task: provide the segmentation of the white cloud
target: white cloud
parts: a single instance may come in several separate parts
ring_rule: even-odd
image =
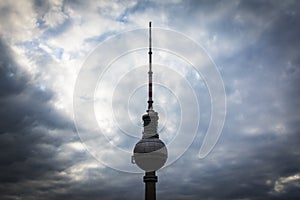
[[[292,185],[299,187],[300,187],[299,181],[300,179],[300,174],[296,174],[289,176],[285,177],[281,177],[275,181],[274,186],[274,188],[272,192],[270,193],[273,194],[284,193],[287,188]]]
[[[98,162],[94,160],[90,161],[86,161],[81,163],[75,164],[64,171],[62,175],[69,177],[72,181],[86,181],[89,179],[89,175],[88,174],[90,170],[97,170],[102,169],[105,167]],[[97,177],[100,178],[99,176]],[[97,174],[99,175],[101,174]]]
[[[62,12],[63,1],[61,0],[53,0],[55,1],[51,1],[50,9],[43,17],[44,22],[45,20],[45,25],[46,25],[51,28],[57,27],[57,26],[62,24],[68,17],[64,12]]]
[[[18,1],[18,4],[14,1],[5,0],[0,2],[0,6],[1,12],[0,34],[9,41],[13,43],[17,42],[21,42],[31,40],[36,38],[42,33],[37,27],[37,15],[33,8],[33,3],[30,1]]]

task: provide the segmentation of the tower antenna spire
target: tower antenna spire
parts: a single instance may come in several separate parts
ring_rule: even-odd
[[[149,80],[148,87],[148,111],[153,109],[152,91],[152,73],[153,75],[152,68],[152,46],[151,29],[151,20],[149,23],[149,53],[148,51],[149,57],[149,69],[148,76]]]

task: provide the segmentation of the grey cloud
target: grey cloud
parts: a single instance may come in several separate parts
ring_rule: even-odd
[[[53,107],[50,102],[54,95],[52,91],[44,91],[34,84],[28,74],[21,69],[13,59],[13,54],[1,39],[0,43],[1,53],[1,64],[0,68],[1,84],[0,132],[1,154],[0,152],[1,172],[1,187],[2,195],[6,195],[5,191],[11,182],[22,186],[27,180],[37,180],[47,174],[57,170],[62,170],[73,162],[70,160],[56,161],[54,156],[58,153],[60,145],[64,142],[71,141],[76,138],[73,132],[73,125],[71,121]],[[17,193],[21,191],[13,191],[9,191]],[[82,156],[78,155],[80,160]],[[58,135],[53,133],[61,133]]]
[[[153,13],[153,7],[157,12],[167,14],[169,27],[187,34],[200,35],[201,28],[207,32],[208,37],[198,37],[199,44],[205,39],[212,39],[214,33],[218,36],[220,44],[225,41],[236,41],[232,44],[235,51],[225,51],[212,56],[218,65],[224,80],[227,94],[230,98],[237,90],[241,93],[241,103],[236,103],[229,98],[227,119],[222,136],[211,154],[203,160],[198,160],[197,155],[203,135],[198,136],[188,151],[174,164],[159,172],[159,180],[157,188],[158,199],[296,199],[300,196],[299,185],[292,182],[286,183],[284,192],[273,193],[276,181],[283,177],[288,177],[299,173],[299,119],[299,55],[299,3],[295,1],[233,1],[224,3],[220,1],[186,1],[175,5],[154,3],[144,4],[140,2],[134,8],[126,10],[124,14],[128,16],[140,13]],[[60,174],[79,164],[89,163],[92,159],[84,152],[65,152],[61,149],[64,144],[79,140],[74,135],[71,121],[54,109],[50,100],[55,97],[55,92],[48,90],[42,90],[32,82],[31,77],[20,69],[3,41],[0,41],[0,91],[1,101],[0,146],[1,196],[5,199],[16,197],[46,199],[143,199],[142,174],[135,175],[117,172],[108,168],[90,169],[84,172],[84,179],[77,181],[72,180],[72,173],[68,177]],[[75,6],[78,11],[83,10],[88,13],[89,5],[66,0],[65,5]],[[36,9],[47,10],[48,5],[35,0]],[[258,132],[251,134],[245,133],[246,128],[256,128]],[[283,124],[282,130],[273,129],[278,124]],[[208,52],[214,49],[206,43]],[[46,58],[40,57],[42,63]],[[209,102],[203,102],[204,106]],[[62,153],[66,155],[59,157]],[[239,19],[235,18],[239,14]]]
[[[52,91],[42,89],[31,80],[25,72],[18,67],[9,51],[7,46],[1,41],[0,45],[1,51],[1,96],[1,118],[4,119],[0,124],[0,129],[1,133],[15,130],[19,128],[22,129],[24,125],[27,126],[34,126],[35,123],[41,123],[50,127],[70,127],[71,121],[67,122],[65,118],[60,114],[50,105],[49,101],[54,95]]]

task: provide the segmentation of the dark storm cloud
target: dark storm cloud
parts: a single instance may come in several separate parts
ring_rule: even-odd
[[[63,128],[70,127],[71,122],[67,120],[50,105],[49,101],[54,95],[52,91],[43,88],[31,81],[29,76],[22,70],[20,68],[12,58],[7,46],[0,40],[1,56],[0,58],[1,62],[0,71],[1,99],[1,113],[0,118],[3,119],[0,123],[0,132],[3,133],[13,131],[17,131],[27,126],[32,127],[36,124],[41,124],[50,128],[52,127],[57,128]]]
[[[28,185],[27,181],[47,181],[44,177],[68,167],[72,162],[67,158],[64,160],[56,160],[55,155],[59,153],[59,148],[63,142],[74,140],[73,125],[71,121],[62,114],[55,110],[50,101],[54,96],[53,92],[42,89],[31,80],[30,76],[20,68],[20,67],[13,59],[12,53],[7,45],[0,39],[0,47],[1,51],[0,56],[0,85],[1,89],[0,110],[0,144],[1,148],[0,157],[0,177],[1,183],[0,190],[4,200],[8,194],[22,196],[23,191],[22,186]],[[79,154],[77,160],[83,159]],[[32,187],[30,193],[35,193]],[[16,184],[14,188],[10,186]]]
[[[212,3],[195,1],[190,2],[190,6],[183,6],[183,8],[191,12],[180,17],[172,18],[170,24],[175,27],[176,21],[184,27],[192,26],[187,22],[189,17],[195,19],[200,16],[204,16],[193,23],[203,27],[206,21],[205,14],[199,15],[199,13],[206,13],[210,16],[216,16],[220,13],[221,18],[216,17],[214,23],[208,25],[208,31],[219,36],[224,40],[231,40],[240,39],[240,43],[233,47],[239,51],[225,52],[212,56],[220,67],[227,93],[229,98],[226,124],[219,143],[209,157],[203,160],[198,160],[184,156],[181,162],[175,164],[180,172],[176,177],[181,180],[188,179],[180,185],[174,184],[167,177],[172,175],[171,171],[166,175],[161,174],[161,178],[167,182],[166,186],[161,186],[164,194],[169,193],[171,197],[161,197],[165,199],[199,199],[204,198],[213,199],[282,199],[299,197],[300,193],[295,188],[300,187],[293,183],[287,185],[284,192],[273,192],[277,181],[282,177],[289,177],[300,173],[299,148],[299,111],[295,108],[299,107],[300,92],[299,87],[299,42],[297,38],[300,33],[299,23],[300,19],[299,11],[299,4],[293,1],[287,1],[283,4],[276,1],[251,1],[221,2]],[[242,99],[240,103],[233,102],[236,99],[229,97],[236,91],[240,91]],[[284,124],[283,130],[276,130],[275,126],[280,123]],[[238,14],[241,24],[234,21]],[[198,150],[194,149],[190,153],[195,156]],[[196,165],[204,165],[198,168],[186,167]],[[176,188],[168,188],[167,185],[172,185]],[[245,133],[245,129],[249,129],[249,134]],[[250,134],[252,128],[256,130]],[[207,168],[211,170],[200,171]],[[239,119],[241,115],[243,119]]]
[[[51,103],[51,101],[56,96],[52,91],[42,88],[14,61],[12,52],[8,46],[0,39],[0,84],[1,88],[0,111],[0,145],[1,149],[0,154],[0,199],[64,199],[68,198],[77,199],[98,199],[103,196],[107,199],[115,199],[119,197],[118,193],[112,194],[110,189],[114,181],[107,181],[105,174],[108,176],[115,176],[112,170],[100,170],[96,167],[86,170],[84,167],[95,160],[87,155],[87,151],[78,151],[66,148],[69,142],[80,142],[75,132],[72,121],[64,115],[57,111]],[[124,196],[140,195],[136,192],[129,193],[126,188],[118,186],[116,183],[116,189],[122,192]],[[122,174],[123,178],[122,181],[132,188],[136,187],[136,183],[132,184],[131,180],[127,174]],[[80,181],[75,180],[77,175],[81,176]]]
[[[299,191],[295,190],[297,180],[286,186],[285,192],[274,193],[274,186],[280,177],[289,177],[299,173],[300,160],[296,158],[299,153],[299,149],[298,145],[299,137],[297,134],[290,134],[283,137],[270,136],[256,137],[250,137],[240,136],[236,133],[233,137],[230,137],[227,129],[225,132],[214,151],[205,160],[198,160],[196,157],[184,156],[170,168],[168,168],[160,174],[160,181],[164,183],[158,186],[161,190],[161,194],[171,194],[161,199],[285,199],[289,196],[299,196]],[[192,155],[197,155],[197,150],[193,149],[186,153]],[[180,180],[180,184],[176,184],[172,183],[173,179],[169,176]],[[235,131],[234,128],[229,131]],[[175,176],[174,172],[178,172]]]
[[[159,199],[255,199],[299,199],[299,179],[292,181],[280,181],[300,173],[299,147],[300,135],[299,101],[300,97],[299,84],[300,56],[298,35],[300,35],[300,4],[296,1],[186,1],[180,4],[139,3],[134,7],[125,11],[124,16],[140,12],[144,13],[156,8],[158,12],[164,12],[168,17],[170,27],[188,34],[196,30],[196,36],[202,27],[208,32],[210,40],[216,34],[221,49],[224,41],[234,41],[231,46],[233,50],[212,55],[219,67],[223,77],[228,97],[228,113],[223,133],[216,147],[208,157],[198,161],[197,156],[202,135],[198,136],[190,149],[175,163],[159,173],[157,192]],[[61,175],[74,166],[90,162],[86,157],[86,152],[63,152],[62,147],[68,142],[79,141],[74,135],[71,121],[52,106],[50,101],[56,96],[53,91],[40,87],[14,60],[8,46],[0,39],[0,148],[0,191],[2,199],[26,198],[49,199],[143,199],[143,189],[142,176],[117,172],[113,170],[92,168],[79,173],[71,172],[75,175],[82,174],[80,181],[71,180],[70,176]],[[49,4],[44,1],[35,1],[35,7],[41,18],[49,9]],[[65,6],[70,6],[79,11],[89,8],[85,3],[77,1],[65,1]],[[34,58],[40,63],[47,64],[49,57]],[[284,190],[275,189],[277,184],[283,184]],[[234,94],[241,94],[239,102]],[[207,45],[208,53],[214,49]],[[200,36],[199,43],[204,42]],[[59,157],[63,153],[67,156]],[[58,34],[64,31],[63,27]]]

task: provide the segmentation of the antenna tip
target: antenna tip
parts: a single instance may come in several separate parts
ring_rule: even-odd
[[[149,27],[151,27],[151,21],[149,21]]]

